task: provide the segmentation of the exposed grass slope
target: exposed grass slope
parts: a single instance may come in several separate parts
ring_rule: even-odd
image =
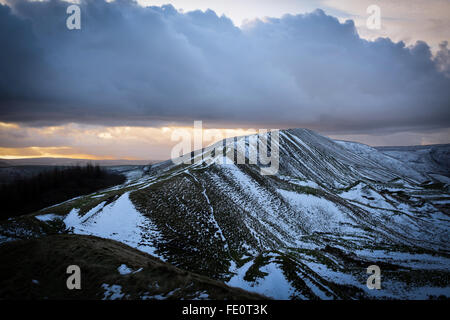
[[[230,287],[222,283],[197,274],[182,270],[140,251],[115,241],[90,236],[74,235],[56,235],[38,239],[18,241],[7,243],[0,246],[0,255],[7,264],[2,263],[0,267],[0,299],[109,299],[114,298],[125,299],[265,299],[265,297],[236,288]],[[81,269],[81,290],[67,290],[66,281],[69,276],[66,272],[68,265],[78,265]],[[117,269],[123,265],[131,271],[127,274],[121,274]]]

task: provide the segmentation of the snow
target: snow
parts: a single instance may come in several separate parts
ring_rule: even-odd
[[[165,259],[156,253],[156,248],[153,244],[159,237],[160,235],[155,226],[150,219],[146,217],[136,210],[129,197],[129,192],[122,194],[116,201],[106,205],[106,202],[102,202],[83,216],[79,216],[79,209],[74,209],[65,217],[64,222],[67,227],[71,229],[73,233],[79,234],[92,235],[118,241],[140,250],[158,257],[163,260]]]
[[[365,161],[370,161],[401,176],[409,177],[417,181],[422,181],[426,179],[422,174],[415,170],[409,165],[410,161],[401,161],[405,159],[400,159],[393,157],[389,153],[381,152],[369,146],[359,143],[355,142],[343,141],[336,140],[335,142],[342,147],[356,155],[360,155]]]
[[[102,288],[105,290],[103,300],[115,300],[122,299],[125,295],[126,294],[122,293],[122,288],[120,285],[116,285],[102,284]]]
[[[146,296],[140,297],[144,300],[149,299],[163,300],[166,299],[172,295],[179,290],[181,289],[179,288],[177,288],[167,293],[160,294],[151,296]]]
[[[337,232],[348,231],[348,226],[344,226],[344,224],[353,224],[352,220],[332,202],[323,198],[312,195],[298,193],[281,189],[277,189],[278,193],[290,203],[301,214],[306,226],[310,232]]]
[[[431,176],[435,179],[441,182],[446,184],[450,184],[450,179],[449,177],[438,174],[428,174]]]
[[[252,177],[243,171],[237,165],[231,164],[229,165],[220,167],[229,178],[234,182],[231,184],[227,184],[219,177],[214,177],[214,183],[226,196],[238,206],[247,211],[250,216],[245,219],[246,226],[255,239],[262,240],[268,235],[272,234],[276,236],[288,246],[295,245],[298,234],[298,220],[292,221],[292,214],[277,195],[272,193],[262,185],[258,184]],[[255,220],[265,231],[258,230],[254,230],[254,224]],[[279,238],[280,233],[284,236]]]
[[[206,155],[204,161],[188,166],[179,167],[164,176],[158,175],[127,181],[128,185],[117,186],[107,190],[120,190],[126,188],[140,190],[158,182],[164,182],[179,174],[188,174],[202,187],[198,200],[203,206],[205,219],[218,230],[214,236],[222,239],[227,248],[227,239],[232,240],[234,235],[229,227],[225,228],[221,219],[216,220],[217,214],[223,214],[222,208],[209,198],[219,192],[242,213],[242,220],[251,236],[260,247],[246,240],[238,239],[239,245],[256,257],[261,250],[283,250],[290,247],[310,249],[322,248],[327,244],[366,261],[381,261],[416,270],[438,270],[449,271],[450,259],[437,255],[397,252],[395,247],[385,250],[371,250],[367,248],[383,248],[385,243],[402,244],[406,247],[412,245],[430,249],[441,248],[448,251],[449,218],[441,210],[439,204],[450,204],[447,194],[425,189],[408,178],[422,179],[422,175],[415,166],[405,163],[405,159],[415,158],[388,156],[371,147],[351,142],[334,142],[329,139],[310,138],[303,131],[299,133],[280,134],[284,140],[283,153],[283,171],[274,184],[269,178],[254,179],[252,167],[236,165],[221,155]],[[110,203],[102,202],[81,216],[79,209],[72,209],[63,221],[72,233],[88,234],[119,241],[138,249],[156,255],[156,243],[161,237],[151,217],[137,211],[130,200],[129,193],[124,193]],[[330,253],[323,253],[333,264],[333,268],[323,264],[323,260],[301,250],[302,263],[312,269],[304,272],[301,265],[297,274],[314,294],[323,299],[333,298],[333,289],[326,287],[326,281],[354,286],[375,297],[426,297],[431,293],[449,295],[445,288],[429,287],[414,288],[400,282],[382,282],[382,290],[366,290],[366,274],[347,270],[338,257]],[[278,299],[288,299],[299,294],[284,274],[279,260],[272,259],[267,264],[260,267],[260,271],[268,274],[253,281],[243,280],[254,260],[250,261],[238,268],[233,261],[231,270],[234,274],[227,284]],[[105,298],[118,299],[126,297],[119,285],[104,284]],[[116,269],[123,277],[140,271],[123,264]],[[450,179],[437,171],[428,175],[447,184]],[[141,298],[164,299],[174,293],[151,295],[147,292]],[[53,214],[35,216],[39,221],[49,221],[61,217]],[[401,191],[408,195],[408,201],[389,193]],[[106,189],[93,194],[90,198],[98,198],[106,196]],[[207,165],[224,163],[221,167],[213,165],[216,170],[206,171]],[[337,194],[334,188],[352,187],[348,190]],[[208,298],[205,292],[199,291],[198,298]],[[250,147],[256,154],[255,144],[250,140]],[[291,189],[312,191],[306,194]],[[171,229],[171,221],[167,221],[167,227]],[[316,192],[312,190],[295,186],[314,188]],[[212,179],[205,179],[204,172]],[[1,242],[6,235],[0,235]]]
[[[411,288],[402,283],[398,282],[387,281],[382,278],[380,290],[369,290],[366,285],[365,278],[359,279],[353,274],[347,273],[345,269],[338,271],[332,270],[324,264],[303,260],[306,265],[317,273],[318,276],[331,282],[340,284],[353,286],[362,289],[367,294],[374,297],[381,298],[423,299],[427,299],[431,295],[438,296],[443,295],[449,297],[450,295],[450,288],[430,287],[419,287]],[[398,265],[405,265],[405,267],[417,267],[411,260],[409,265],[405,262]],[[359,256],[363,251],[359,250],[355,253]],[[396,254],[402,255],[402,253],[395,252],[389,254],[398,255]],[[375,250],[380,254],[381,254],[381,250]],[[376,255],[376,258],[379,259],[380,255]],[[396,264],[399,261],[395,260]],[[409,255],[405,253],[406,256]]]
[[[413,168],[419,172],[429,175],[438,180],[441,178],[448,178],[448,170],[450,163],[449,161],[450,145],[435,145],[433,146],[419,146],[397,147],[383,147],[377,148],[383,153],[391,157],[399,160],[410,165]],[[445,181],[440,181],[445,183]]]
[[[202,291],[195,293],[196,297],[191,300],[202,300],[209,299],[209,294],[205,291]]]
[[[307,187],[315,189],[321,189],[321,187],[315,182],[311,180],[302,180],[297,178],[293,178],[289,176],[279,176],[279,178],[295,185],[301,186],[303,187]]]
[[[100,198],[106,195],[104,194],[98,194],[100,195],[91,196],[91,198]]]
[[[61,219],[63,218],[59,215],[53,214],[42,214],[44,215],[39,215],[35,216],[35,218],[41,221],[46,222],[51,221],[57,219]]]
[[[450,199],[446,199],[442,200],[433,200],[433,204],[447,205],[450,204]]]
[[[395,208],[388,202],[386,200],[383,196],[366,185],[362,183],[355,186],[348,191],[341,193],[340,197],[350,200],[359,202],[374,207],[385,209],[395,210]]]
[[[202,194],[207,202],[210,210],[210,216],[209,220],[215,227],[218,230],[217,233],[225,244],[225,246],[228,250],[228,244],[223,232],[214,215],[214,209],[211,203],[209,198],[206,193],[206,189],[197,178],[193,175],[186,171],[186,175],[187,174],[195,180],[198,184],[202,185],[203,189]]]
[[[420,253],[413,253],[393,251],[377,250],[355,250],[354,252],[357,256],[371,260],[375,260],[380,261],[391,263],[409,268],[416,269],[439,270],[445,270],[450,272],[450,259],[445,257],[439,256],[435,256],[428,254]]]
[[[122,275],[132,274],[130,273],[134,272],[124,264],[122,264],[122,265],[118,267],[118,272]]]
[[[123,275],[133,274],[139,272],[143,270],[143,268],[140,268],[135,271],[134,271],[126,265],[124,264],[122,264],[122,265],[117,268],[119,269],[117,269],[120,274]]]
[[[154,296],[156,295],[151,295],[147,292],[144,293],[144,294],[140,296],[140,299],[143,300],[147,300],[158,299]]]
[[[253,263],[253,261],[249,261],[240,268],[236,269],[236,264],[232,261],[235,274],[226,284],[233,287],[238,287],[248,291],[259,293],[268,297],[271,297],[280,300],[289,300],[291,295],[295,292],[295,287],[294,289],[285,277],[282,271],[277,264],[272,262],[260,268],[260,271],[268,273],[268,275],[263,278],[259,278],[254,282],[249,282],[244,279],[246,273]]]

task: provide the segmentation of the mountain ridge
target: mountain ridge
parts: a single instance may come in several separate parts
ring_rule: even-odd
[[[235,159],[237,150],[230,148],[240,142],[251,148],[256,148],[249,136],[221,141],[192,155],[192,160],[203,160],[180,165],[169,160],[152,166],[150,171],[125,184],[43,210],[33,216],[3,224],[0,233],[4,239],[17,237],[17,230],[26,229],[25,236],[42,236],[37,230],[53,225],[59,232],[93,235],[116,240],[154,255],[178,267],[251,291],[279,299],[413,298],[444,295],[449,297],[450,251],[448,244],[450,194],[446,184],[427,181],[428,177],[405,164],[372,148],[359,144],[338,142],[309,130],[296,129],[279,131],[279,172],[275,175],[261,175],[259,165],[229,163],[220,165],[217,160],[224,157]],[[382,290],[368,290],[365,284],[367,267],[374,264],[382,266],[383,280],[391,284]],[[224,149],[222,155],[208,153],[216,147]],[[33,228],[26,227],[29,223],[36,224]]]

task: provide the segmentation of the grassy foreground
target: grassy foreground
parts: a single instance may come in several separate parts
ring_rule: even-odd
[[[0,299],[168,299],[225,299],[229,300],[238,299],[268,299],[260,295],[237,288],[232,288],[218,281],[190,272],[179,269],[152,256],[118,242],[91,236],[73,235],[54,235],[38,239],[17,241],[6,243],[0,246],[0,255],[3,261],[9,262],[0,265]],[[66,282],[70,274],[65,273],[68,265],[78,265],[81,270],[81,290],[67,290]],[[123,265],[132,271],[127,274],[121,274],[117,269]]]

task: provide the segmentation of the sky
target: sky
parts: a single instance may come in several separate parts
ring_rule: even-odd
[[[228,136],[239,135],[265,128],[305,127],[334,138],[357,141],[371,145],[406,145],[450,143],[450,54],[448,42],[450,38],[450,2],[438,0],[420,1],[347,0],[337,1],[252,0],[128,1],[81,0],[81,30],[69,30],[66,26],[68,1],[0,0],[0,158],[48,156],[99,159],[167,159],[174,144],[170,136],[178,127],[190,130],[195,120],[201,120],[205,129],[220,128]],[[367,29],[367,9],[372,3],[380,7],[381,29]]]

